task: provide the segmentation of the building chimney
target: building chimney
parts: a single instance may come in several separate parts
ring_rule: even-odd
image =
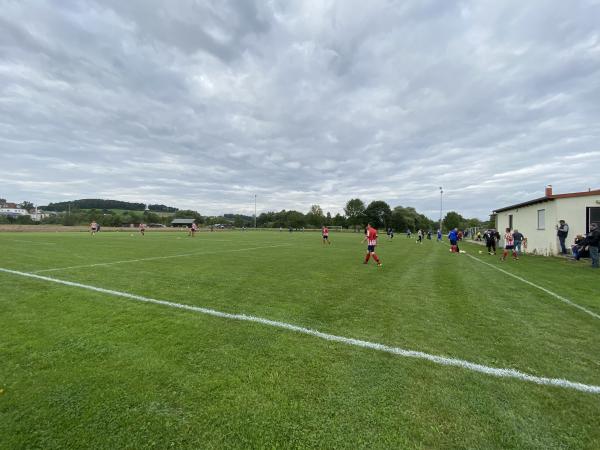
[[[551,197],[553,195],[552,192],[552,185],[547,185],[545,189],[545,196],[547,197]]]

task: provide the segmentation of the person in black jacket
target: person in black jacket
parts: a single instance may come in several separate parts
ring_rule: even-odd
[[[496,243],[498,238],[497,235],[498,235],[497,231],[493,229],[489,229],[484,233],[484,237],[485,239],[488,252],[491,256],[496,254]]]
[[[561,249],[561,253],[565,255],[567,254],[567,250],[566,248],[565,241],[568,235],[569,230],[569,226],[568,225],[564,220],[560,220],[558,225],[557,228],[557,234],[559,241]]]
[[[589,229],[591,230],[587,234],[582,244],[583,246],[587,246],[589,251],[592,262],[592,268],[600,268],[599,257],[600,235],[600,230],[596,223],[592,223]]]

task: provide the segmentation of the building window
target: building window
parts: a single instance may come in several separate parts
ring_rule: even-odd
[[[508,226],[512,231],[513,227],[513,216],[511,213],[508,217],[509,221],[509,224]]]
[[[540,230],[544,230],[545,228],[545,209],[542,209],[537,211],[537,229]]]

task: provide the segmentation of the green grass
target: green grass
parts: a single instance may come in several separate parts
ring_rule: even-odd
[[[0,429],[0,448],[397,448],[522,448],[559,449],[600,448],[600,395],[495,377],[341,344],[263,325],[218,318],[8,274],[0,273]],[[189,256],[44,272],[40,275],[166,300],[277,320],[326,332],[544,376],[600,385],[600,320],[464,255],[449,254],[446,245],[427,241],[422,246],[401,236],[390,242],[382,239],[378,251],[385,267],[362,264],[364,249],[359,235],[333,233],[331,247],[322,247],[318,233],[243,232],[201,233],[192,239],[184,233],[149,233],[144,237],[127,233],[50,233],[0,233],[0,267],[29,272],[53,268],[193,253]],[[561,259],[529,257],[503,263],[467,244],[468,253],[540,285],[600,314],[599,272]]]

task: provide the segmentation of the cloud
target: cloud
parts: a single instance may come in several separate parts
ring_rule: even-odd
[[[494,208],[540,196],[548,183],[559,193],[599,187],[597,175],[591,168],[600,165],[600,3],[583,0],[550,8],[542,1],[523,2],[343,1],[185,1],[171,4],[155,0],[42,2],[5,2],[0,23],[0,141],[2,196],[17,201],[28,199],[37,203],[94,197],[164,203],[209,214],[253,211],[254,193],[260,210],[296,209],[306,211],[314,202],[333,213],[341,211],[346,201],[357,196],[368,202],[379,198],[395,205],[413,206],[435,218],[439,215],[439,185],[445,188],[445,208],[484,218]]]

